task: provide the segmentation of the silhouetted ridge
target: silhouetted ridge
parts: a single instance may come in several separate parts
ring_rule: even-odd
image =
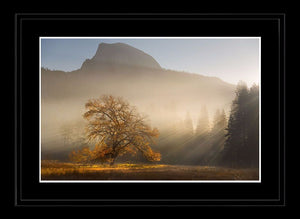
[[[88,69],[102,64],[121,65],[125,65],[139,67],[143,67],[157,69],[161,69],[161,67],[157,61],[151,56],[140,50],[126,44],[122,43],[106,44],[108,43],[100,43],[96,52],[92,59],[88,59],[82,64],[82,69]]]

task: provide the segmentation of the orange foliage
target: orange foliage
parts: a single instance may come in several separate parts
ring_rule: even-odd
[[[84,147],[80,150],[80,149],[76,150],[78,151],[74,150],[69,154],[69,159],[74,162],[77,162],[84,163],[90,160],[90,150],[88,146]]]
[[[154,139],[159,136],[159,132],[156,128],[152,129],[149,125],[145,123],[145,118],[138,114],[135,108],[129,105],[129,103],[120,98],[105,95],[97,99],[89,100],[85,105],[87,110],[83,116],[88,121],[88,125],[86,128],[87,136],[90,141],[96,141],[95,149],[91,150],[84,148],[81,150],[71,152],[71,159],[75,161],[84,160],[107,162],[113,164],[116,158],[125,154],[128,153],[134,154],[140,151],[148,161],[159,161],[161,157],[160,153],[152,151],[150,144],[155,144]]]

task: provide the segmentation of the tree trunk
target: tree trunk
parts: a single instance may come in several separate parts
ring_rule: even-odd
[[[113,166],[115,161],[115,159],[114,157],[110,163],[110,166]]]
[[[116,154],[112,156],[112,161],[110,162],[110,166],[113,166],[117,157],[117,154]]]
[[[117,158],[119,153],[114,150],[113,151],[111,155],[111,159],[112,159],[110,163],[110,166],[113,166],[115,162],[116,158]]]

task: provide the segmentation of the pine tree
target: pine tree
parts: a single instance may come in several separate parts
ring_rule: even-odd
[[[258,137],[259,124],[258,109],[259,104],[258,100],[259,92],[258,86],[254,85],[249,90],[244,82],[239,82],[236,91],[236,96],[232,104],[230,115],[228,123],[225,146],[222,155],[222,163],[233,167],[254,166],[258,166],[258,142],[259,136]]]
[[[186,117],[184,121],[184,131],[185,135],[190,136],[192,136],[194,131],[193,130],[193,123],[191,118],[189,112],[187,112]]]
[[[218,109],[215,114],[214,118],[213,127],[211,133],[212,131],[212,135],[219,134],[220,134],[224,135],[224,131],[226,127],[227,123],[226,115],[224,109],[220,110]]]
[[[225,111],[224,108],[221,112],[219,119],[219,123],[218,125],[220,129],[220,134],[223,136],[221,137],[225,136],[225,132],[227,125],[227,120]]]
[[[209,118],[208,114],[207,109],[204,105],[201,110],[201,111],[198,121],[195,133],[198,136],[204,136],[208,134],[209,130]]]
[[[220,117],[220,111],[218,108],[215,112],[213,120],[213,126],[212,124],[211,134],[214,135],[214,133],[218,131],[218,125]]]
[[[254,85],[250,88],[249,95],[248,114],[247,123],[249,127],[247,130],[247,134],[248,138],[247,145],[248,163],[253,167],[258,166],[259,150],[259,88],[256,84],[252,84]]]
[[[220,154],[223,149],[225,141],[225,130],[227,125],[227,121],[225,112],[224,110],[220,110],[218,109],[215,114],[214,118],[213,127],[210,134],[211,140],[211,148],[208,155],[207,156],[208,161],[210,165],[215,164],[220,158],[219,159]]]
[[[240,166],[244,163],[246,153],[247,131],[247,112],[248,94],[248,90],[247,85],[243,82],[239,82],[236,89],[236,96],[232,104],[230,118],[228,126],[228,133],[226,142],[224,148],[224,153],[226,153],[224,156],[225,162],[231,166]]]

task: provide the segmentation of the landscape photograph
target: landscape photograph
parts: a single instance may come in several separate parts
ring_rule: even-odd
[[[260,80],[261,72],[260,59],[261,37],[40,37],[40,166],[39,170],[40,182],[191,182],[261,182],[260,98],[261,94]]]

